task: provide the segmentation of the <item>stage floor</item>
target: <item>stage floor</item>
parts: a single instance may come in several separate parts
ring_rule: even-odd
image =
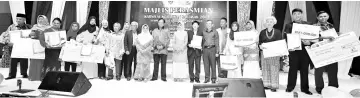
[[[141,82],[137,82],[133,80],[127,82],[125,78],[120,81],[112,80],[109,81],[97,79],[91,79],[92,88],[84,95],[78,96],[79,98],[98,97],[104,97],[139,98],[191,98],[192,94],[192,85],[189,81],[181,83],[175,82],[172,81],[170,73],[171,67],[168,67],[168,82],[163,82],[159,80],[157,81],[152,81],[145,83]],[[19,78],[10,80],[4,80],[0,85],[0,93],[8,92],[17,89],[16,84],[17,79],[21,79],[23,83],[22,89],[32,89],[37,90],[26,94],[27,95],[39,95],[41,94],[37,89],[41,82],[39,81],[28,81],[28,79],[21,78],[21,76],[18,69],[17,77]],[[272,92],[269,90],[265,90],[267,98],[293,98],[293,93],[286,93],[285,91],[287,83],[287,73],[280,73],[280,89],[276,92]],[[339,89],[345,92],[349,92],[354,89],[360,88],[360,77],[353,77],[349,79],[339,79],[339,85],[340,85]],[[309,75],[310,91],[313,92],[313,95],[307,95],[300,92],[300,78],[298,75],[297,85],[294,91],[299,93],[299,98],[310,97],[317,98],[321,98],[321,96],[315,92],[315,86],[314,75],[310,74]],[[9,68],[0,68],[0,73],[4,75],[4,78],[8,76]],[[50,95],[50,97],[61,98],[67,98],[66,96]],[[324,80],[327,85],[327,76],[328,75],[324,74]],[[201,74],[201,82],[203,82],[203,74]],[[171,64],[167,65],[171,66]]]

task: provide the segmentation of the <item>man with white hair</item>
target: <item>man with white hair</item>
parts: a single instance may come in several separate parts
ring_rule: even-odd
[[[137,63],[136,58],[137,52],[135,44],[135,41],[137,38],[138,31],[137,33],[138,23],[136,21],[132,21],[134,22],[131,22],[131,32],[126,32],[124,40],[125,52],[127,56],[128,54],[126,65],[127,66],[125,70],[126,73],[128,73],[128,75],[132,75],[134,74],[131,74],[135,72],[136,66],[136,61]],[[134,72],[132,72],[132,71],[131,67],[133,62],[134,62]],[[130,81],[131,80],[131,76],[126,78],[128,79],[126,80]]]
[[[20,30],[24,30],[31,29],[31,26],[25,23],[26,19],[26,15],[24,14],[20,14],[18,13],[16,17],[16,20],[17,24],[13,24],[8,27],[7,31],[1,34],[1,38],[0,39],[2,41],[0,42],[5,44],[4,48],[5,52],[3,58],[3,64],[11,64],[9,73],[9,76],[4,80],[12,79],[16,77],[17,67],[17,63],[20,62],[21,75],[23,75],[23,78],[28,78],[27,69],[28,71],[28,59],[18,58],[12,58],[10,59],[10,56],[13,44],[14,43],[10,42],[10,36],[9,31]],[[11,63],[10,63],[9,59],[10,61],[11,59]],[[8,54],[5,53],[8,52]]]

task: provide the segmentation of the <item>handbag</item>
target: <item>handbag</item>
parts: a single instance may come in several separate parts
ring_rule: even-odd
[[[237,61],[237,56],[233,55],[220,55],[220,57],[221,69],[228,70],[233,70],[238,68],[237,64],[238,60]]]

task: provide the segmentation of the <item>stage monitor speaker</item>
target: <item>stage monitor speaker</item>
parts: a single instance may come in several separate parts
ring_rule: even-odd
[[[71,96],[78,96],[84,94],[90,89],[92,85],[91,84],[84,74],[81,72],[67,72],[55,71],[51,71],[46,73],[46,75],[38,88],[42,93],[46,93],[58,95]]]
[[[257,79],[241,78],[220,78],[219,81],[219,83],[229,83],[229,85],[224,97],[266,97],[266,96],[263,83],[261,79]]]

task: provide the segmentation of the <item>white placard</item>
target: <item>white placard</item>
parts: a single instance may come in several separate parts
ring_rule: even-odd
[[[40,44],[39,40],[36,40],[28,38],[19,38],[16,43],[14,43],[11,54],[11,58],[24,58],[41,59],[45,59],[45,52],[41,52],[43,51],[46,49],[44,48],[40,48],[43,47]],[[35,46],[40,46],[42,47],[33,47]],[[34,51],[34,48],[38,49]],[[33,45],[36,44],[38,45]]]
[[[263,52],[264,58],[273,57],[280,56],[289,55],[289,54],[286,42],[284,41],[286,40],[280,40],[271,42],[265,43],[263,43],[262,46],[266,49],[263,49]]]
[[[31,32],[31,30],[21,30],[21,38],[24,38],[29,37],[29,36]]]
[[[19,30],[15,30],[17,31],[8,31],[10,38],[10,42],[13,43],[17,43],[21,38],[21,31]]]
[[[250,45],[256,42],[257,37],[258,38],[257,34],[258,36],[257,32],[253,31],[243,31],[241,32],[234,32],[234,45],[239,46],[243,46]]]
[[[348,59],[353,58],[360,55],[360,42],[358,39],[358,38],[354,32],[350,32],[341,35],[331,42],[327,40],[319,42],[312,46],[319,46],[317,47],[306,47],[306,49],[316,69],[317,68],[322,67],[333,63]]]
[[[287,43],[288,49],[298,50],[302,50],[301,39],[299,34],[287,34]]]
[[[202,42],[203,38],[202,40],[203,37],[201,36],[193,35],[193,40],[192,38],[190,45],[191,43],[191,46],[195,47],[193,48],[201,49],[202,45],[201,47]]]
[[[295,34],[299,34],[302,40],[303,39],[315,39],[319,38],[319,32],[321,31],[320,26],[309,25],[305,24],[300,24],[294,23],[292,29],[292,33]]]
[[[57,31],[55,32],[48,32],[44,33],[45,37],[45,42],[46,42],[51,46],[55,47],[60,45],[61,43],[66,41],[67,40],[66,36],[66,32],[64,31]]]
[[[237,61],[237,56],[233,55],[220,55],[220,58],[221,68],[227,70],[232,70],[238,68],[237,64],[238,60]]]
[[[94,45],[89,44],[91,45],[82,45],[81,51],[81,55],[84,56],[90,56],[92,52],[93,46]]]
[[[103,63],[105,55],[105,47],[100,45],[94,45],[92,46],[92,50],[90,54],[91,55],[81,55],[82,47],[83,49],[83,44],[67,43],[66,43],[64,48],[63,46],[59,58],[63,59],[62,60],[62,61],[77,62],[81,62],[98,63]]]

